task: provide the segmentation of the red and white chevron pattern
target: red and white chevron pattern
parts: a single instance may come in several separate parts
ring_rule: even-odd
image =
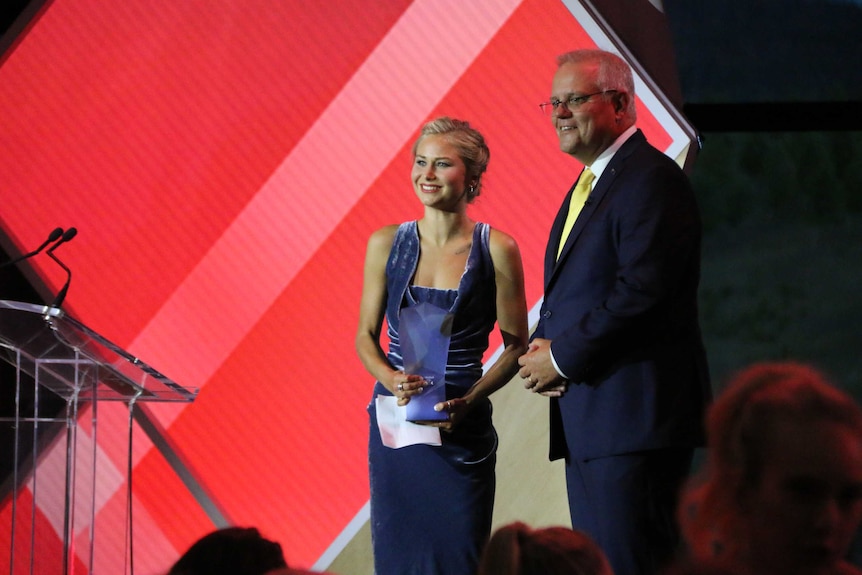
[[[551,219],[580,166],[558,151],[553,130],[536,105],[547,98],[557,54],[580,46],[609,45],[601,30],[582,13],[556,0],[324,0],[183,0],[179,2],[54,0],[0,65],[1,226],[23,252],[36,245],[57,225],[78,227],[78,237],[62,250],[64,262],[75,271],[66,311],[183,385],[202,389],[196,403],[149,405],[191,471],[235,524],[256,526],[281,543],[291,565],[314,566],[367,502],[365,409],[373,383],[355,356],[353,344],[366,239],[375,228],[422,215],[409,183],[409,151],[421,123],[441,114],[467,119],[484,133],[493,153],[482,196],[471,209],[474,217],[513,234],[521,246],[531,304],[541,299],[541,261]],[[134,562],[137,573],[159,574],[213,524],[144,434],[136,429],[134,443]],[[121,404],[99,405],[95,565],[83,564],[89,525],[77,521],[80,572],[123,573],[127,560],[125,467],[128,413]],[[60,488],[65,451],[60,444],[41,461],[36,533],[47,544],[60,545],[63,508],[46,495]],[[689,141],[647,91],[639,101],[640,124],[654,144],[674,155]],[[52,262],[35,258],[36,273],[55,291],[65,278]],[[37,573],[58,572],[59,558],[38,557]],[[0,539],[8,540],[10,505],[0,508]],[[86,442],[90,424],[82,419],[79,432]],[[28,506],[33,493],[24,491],[19,505]],[[2,548],[0,565],[9,563],[9,549]]]

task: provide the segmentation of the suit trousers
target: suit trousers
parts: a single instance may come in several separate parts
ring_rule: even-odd
[[[619,575],[654,575],[670,562],[678,548],[680,539],[675,513],[679,492],[690,470],[694,452],[693,448],[666,448],[635,453],[587,459],[568,458],[566,462],[566,478],[572,527],[590,535],[604,551],[615,573]]]

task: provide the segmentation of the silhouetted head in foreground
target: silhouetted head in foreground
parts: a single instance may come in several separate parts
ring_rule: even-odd
[[[533,529],[521,522],[514,522],[498,529],[492,536],[485,548],[477,575],[614,575],[601,549],[584,533],[564,527],[552,527]]]
[[[262,575],[275,569],[288,567],[281,546],[276,542],[265,539],[256,528],[231,527],[217,530],[204,536],[192,545],[171,568],[168,575]]]

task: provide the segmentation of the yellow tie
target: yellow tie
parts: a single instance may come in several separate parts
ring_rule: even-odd
[[[560,254],[571,230],[591,190],[591,185],[596,176],[589,169],[585,167],[571,195],[569,209],[560,240],[558,248],[557,259]]]

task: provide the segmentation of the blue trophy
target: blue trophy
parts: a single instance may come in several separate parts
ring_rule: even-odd
[[[453,316],[448,311],[428,303],[421,303],[414,306],[402,309],[400,314],[399,337],[405,373],[421,375],[427,382],[422,393],[411,397],[406,407],[406,420],[411,421],[445,421],[449,415],[446,411],[436,412],[433,405],[446,401],[445,373],[449,348]]]

